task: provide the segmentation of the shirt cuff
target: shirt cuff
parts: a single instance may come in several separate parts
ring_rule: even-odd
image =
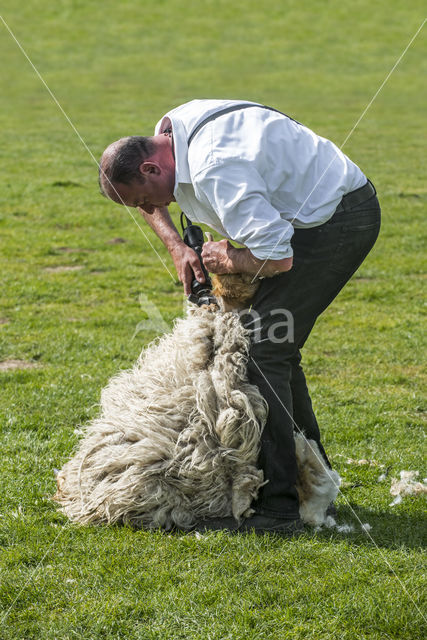
[[[273,245],[269,247],[268,246],[258,247],[259,246],[252,247],[247,244],[245,245],[257,259],[264,260],[279,260],[293,256],[293,251],[292,247],[290,243],[285,243],[287,244],[277,246]]]

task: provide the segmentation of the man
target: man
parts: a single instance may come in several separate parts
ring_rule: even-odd
[[[167,207],[171,201],[176,201],[192,221],[205,223],[243,248],[233,247],[227,239],[204,243],[202,258],[207,269],[214,273],[246,273],[264,277],[243,323],[250,330],[257,318],[257,331],[253,333],[248,370],[249,381],[258,386],[269,405],[269,417],[263,432],[259,462],[267,481],[254,504],[255,513],[241,524],[239,531],[274,532],[292,534],[301,530],[295,484],[297,474],[293,433],[295,428],[316,441],[327,463],[301,364],[301,349],[315,322],[360,265],[374,244],[380,228],[380,209],[374,188],[358,167],[332,143],[280,112],[248,101],[194,100],[171,111],[159,121],[152,138],[132,137],[119,140],[105,150],[100,163],[100,182],[102,193],[116,202],[137,208],[164,243],[171,255],[187,296],[194,273],[199,282],[204,280],[197,255],[185,245],[170,218]],[[200,523],[200,529],[236,529],[238,525],[228,518]],[[288,322],[278,322],[281,314],[293,320],[293,331],[288,331]]]

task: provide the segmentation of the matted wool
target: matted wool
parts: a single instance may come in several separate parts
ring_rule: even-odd
[[[267,405],[256,386],[249,384],[246,371],[249,352],[249,337],[236,314],[216,312],[208,308],[190,310],[188,317],[176,320],[173,331],[157,340],[144,350],[133,368],[113,377],[101,394],[100,416],[87,427],[75,454],[57,474],[58,490],[54,498],[72,521],[84,524],[113,523],[119,522],[150,528],[192,527],[199,519],[232,515],[238,520],[253,513],[250,506],[264,482],[263,472],[256,467],[262,430],[267,414]],[[318,525],[324,522],[326,508],[338,493],[339,475],[325,466],[315,442],[296,435],[296,448],[300,471],[298,486],[301,504],[301,515],[306,522]]]

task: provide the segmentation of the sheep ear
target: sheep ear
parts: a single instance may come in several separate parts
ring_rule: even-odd
[[[207,238],[208,241],[211,242],[213,241],[213,237],[211,233],[209,232],[205,232],[205,234]]]

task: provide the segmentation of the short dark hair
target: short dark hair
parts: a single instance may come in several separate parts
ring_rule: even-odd
[[[150,137],[134,136],[126,137],[115,154],[106,162],[100,164],[99,171],[99,182],[101,193],[105,194],[105,179],[114,185],[118,183],[130,185],[135,180],[141,182],[145,181],[139,170],[140,164],[154,154],[155,146]]]

